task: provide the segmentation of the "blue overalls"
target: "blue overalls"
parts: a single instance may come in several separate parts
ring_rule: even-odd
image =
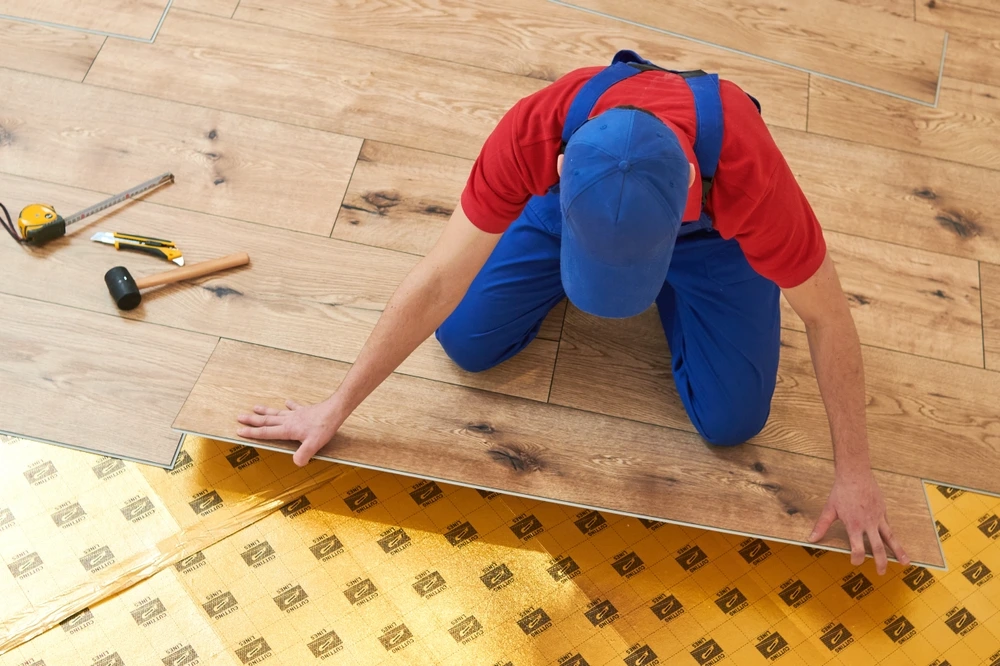
[[[737,242],[720,237],[704,209],[698,220],[682,224],[665,283],[655,302],[671,353],[673,377],[682,402],[697,431],[712,445],[738,445],[760,432],[767,419],[776,382],[780,335],[779,288],[751,268]],[[514,356],[534,339],[548,312],[565,298],[560,275],[561,211],[557,187],[545,195],[532,197],[518,219],[512,223],[456,308],[435,334],[449,356],[463,369],[474,372],[486,370]],[[698,72],[675,72],[684,77],[694,96],[697,121],[694,150],[703,178],[704,203],[716,170],[722,145],[723,117],[717,76]],[[655,66],[630,51],[620,51],[609,66],[586,83],[573,100],[563,129],[563,144],[586,121],[598,99],[611,85]]]

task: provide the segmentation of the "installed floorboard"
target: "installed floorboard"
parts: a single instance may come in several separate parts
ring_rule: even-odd
[[[916,20],[922,23],[938,26],[959,34],[977,33],[996,37],[1000,32],[1000,9],[994,0],[918,0],[915,4]]]
[[[171,8],[190,10],[227,18],[232,17],[239,3],[239,0],[174,0]]]
[[[1000,371],[1000,266],[982,263],[981,268],[983,304],[985,357],[986,367],[992,370]]]
[[[180,438],[169,426],[212,352],[217,340],[212,337],[0,294],[4,323],[0,331],[0,401],[5,407],[0,418],[0,431],[164,466],[172,465]],[[8,274],[4,281],[16,279]]]
[[[362,143],[359,139],[111,90],[29,74],[0,70],[0,89],[19,91],[5,99],[0,131],[7,138],[0,143],[0,171],[23,176],[110,193],[126,189],[166,171],[173,171],[176,181],[147,195],[147,199],[189,209],[328,236]],[[63,214],[76,212],[43,192],[43,202],[52,204]],[[30,201],[17,201],[5,192],[3,201],[14,213]],[[136,232],[126,227],[115,231]],[[87,206],[105,197],[101,194]]]
[[[772,128],[772,133],[818,216],[824,228],[930,251],[973,259],[989,260],[1000,255],[1000,216],[995,205],[1000,184],[1000,176],[995,171],[860,143],[780,128]]]
[[[771,59],[783,63],[915,99],[933,101],[938,79],[945,31],[884,12],[835,0],[812,0],[806,4],[778,0],[748,2],[744,0],[707,0],[696,4],[677,0],[622,3],[615,0],[573,0],[570,4]]]
[[[516,101],[546,85],[543,81],[369,47],[185,11],[172,9],[154,45],[115,41],[104,46],[85,82],[272,119],[448,154],[473,158],[498,120]]]
[[[826,233],[830,253],[835,261],[861,337],[869,345],[982,368],[982,321],[980,305],[979,274],[977,262],[836,233]],[[804,324],[782,298],[782,326],[804,331]]]
[[[1000,465],[1000,426],[995,399],[1000,393],[1000,373],[878,349],[864,348],[868,397],[867,413],[873,464],[876,468],[1000,494],[1000,482],[994,472]],[[671,378],[669,352],[655,311],[622,322],[595,319],[570,308],[567,314],[550,399],[552,403],[694,431],[684,411]],[[827,421],[811,364],[805,333],[784,331],[778,383],[768,426],[754,441],[759,445],[826,458],[832,457]]]
[[[1000,169],[1000,88],[947,77],[943,78],[938,108],[926,107],[814,76],[810,84],[809,131],[852,140],[861,143],[877,145],[993,169]]]
[[[947,56],[944,69],[945,76],[988,84],[992,86],[1000,86],[1000,17],[997,18],[995,31],[992,36],[978,36],[972,33],[963,32],[957,35],[950,33]]]
[[[749,446],[714,451],[686,433],[582,412],[394,375],[365,401],[321,455],[354,464],[613,511],[799,542],[807,535],[822,506],[833,475],[829,461]],[[237,414],[255,403],[276,404],[288,396],[314,401],[334,388],[347,370],[345,364],[223,340],[174,424],[179,430],[234,440]],[[919,480],[880,472],[897,530],[914,560],[936,566],[944,564]],[[824,545],[840,548],[846,546],[840,526]],[[278,450],[291,450],[291,443],[277,443]]]
[[[353,362],[394,290],[419,257],[341,241],[178,210],[140,201],[96,220],[85,233],[77,233],[32,251],[8,241],[0,244],[0,291],[107,313],[117,312],[101,277],[110,266],[125,264],[136,278],[166,269],[169,265],[161,260],[133,253],[116,252],[111,247],[89,241],[90,230],[120,230],[176,241],[190,263],[244,250],[250,255],[252,265],[188,284],[171,286],[144,296],[143,305],[125,316],[184,329]],[[539,339],[514,361],[482,374],[465,373],[448,360],[438,343],[431,338],[400,368],[404,372],[541,400],[546,400],[558,343]],[[14,177],[4,179],[4,191],[11,201],[52,199],[72,210],[98,198],[92,193]]]
[[[886,12],[904,18],[913,20],[915,11],[913,0],[838,0],[857,6]]]
[[[103,36],[18,21],[0,20],[0,42],[5,45],[0,51],[0,67],[8,68],[78,81],[82,80],[105,40]]]
[[[150,39],[167,5],[167,0],[90,0],[84,3],[68,3],[61,0],[1,0],[0,5],[0,14],[85,29],[128,36],[143,39]]]
[[[501,4],[480,0],[361,0],[349,3],[333,3],[320,0],[303,0],[293,3],[276,0],[243,0],[235,18],[364,44],[381,44],[398,51],[503,71],[550,81],[577,67],[606,64],[618,49],[632,48],[660,65],[675,69],[702,68],[734,81],[763,101],[770,121],[788,127],[805,129],[807,75],[787,68],[551,3],[532,0],[509,0]]]

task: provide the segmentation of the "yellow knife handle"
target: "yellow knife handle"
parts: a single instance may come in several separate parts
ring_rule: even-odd
[[[182,252],[172,247],[159,247],[116,241],[115,246],[117,250],[127,250],[140,252],[171,261],[182,256]]]

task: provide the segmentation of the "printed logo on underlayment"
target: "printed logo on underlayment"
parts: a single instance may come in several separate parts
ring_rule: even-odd
[[[483,631],[481,623],[473,616],[458,619],[448,630],[456,642],[465,644],[482,635]]]
[[[86,513],[82,506],[78,503],[73,503],[53,513],[51,517],[56,526],[63,528],[68,527],[81,521],[86,517]]]
[[[42,569],[43,562],[37,551],[17,558],[8,564],[8,568],[12,576],[16,579],[24,578]]]
[[[227,460],[234,469],[241,470],[252,465],[260,460],[260,455],[258,451],[251,447],[241,445],[225,456]]]
[[[591,536],[607,528],[608,524],[605,518],[599,512],[591,510],[584,513],[573,522],[581,533],[587,536]]]
[[[315,658],[321,659],[329,656],[341,650],[343,646],[343,641],[334,631],[329,630],[324,633],[306,645]]]
[[[810,589],[805,585],[803,581],[798,579],[783,583],[777,595],[790,607],[797,607],[803,604],[812,597]]]
[[[444,536],[452,546],[461,547],[479,538],[478,533],[472,525],[466,521],[447,531]]]
[[[649,531],[654,531],[662,527],[666,524],[665,522],[642,518],[638,518],[639,522]]]
[[[626,666],[654,666],[659,663],[658,657],[648,644],[630,648],[624,659]]]
[[[963,576],[971,583],[978,586],[983,584],[992,578],[992,572],[981,560],[977,560],[964,565],[962,572]]]
[[[843,624],[838,623],[835,625],[828,625],[822,629],[823,633],[820,637],[820,641],[831,651],[838,652],[853,643],[853,637],[851,633]]]
[[[830,552],[824,549],[803,546],[803,548],[807,554],[811,557],[815,558],[819,558]]]
[[[728,615],[732,616],[748,607],[748,601],[744,594],[737,588],[725,588],[718,593],[715,603],[720,610]]]
[[[157,598],[143,603],[135,609],[130,612],[137,625],[145,627],[152,624],[166,616],[167,611],[161,600]]]
[[[34,464],[22,473],[30,485],[39,485],[54,478],[57,474],[56,466],[50,461],[45,461]]]
[[[257,543],[253,543],[247,546],[241,554],[241,557],[247,566],[254,567],[258,567],[275,558],[275,551],[267,541]]]
[[[191,645],[186,645],[173,651],[161,660],[164,666],[192,666],[198,662],[199,658],[197,653]]]
[[[103,546],[92,550],[86,551],[84,556],[78,559],[82,566],[89,572],[95,572],[113,564],[115,560],[114,555],[108,546]]]
[[[767,632],[757,637],[758,642],[754,645],[764,658],[773,661],[779,658],[788,652],[790,648],[786,640],[778,632]]]
[[[271,648],[263,638],[258,638],[238,648],[234,651],[243,664],[248,665],[258,663],[271,654]]]
[[[937,529],[939,540],[943,541],[949,538],[951,535],[950,531],[944,524],[937,520],[935,520],[935,525]]]
[[[344,498],[344,502],[351,511],[356,513],[360,513],[376,504],[378,500],[374,492],[368,487],[364,487],[350,493]]]
[[[592,602],[589,608],[584,614],[593,626],[600,628],[606,626],[618,619],[619,615],[617,610],[610,600],[605,600],[598,602]]]
[[[14,525],[15,519],[13,512],[8,508],[0,509],[0,532]]]
[[[272,598],[279,610],[286,612],[290,612],[305,605],[308,601],[308,595],[300,584],[293,587]]]
[[[568,655],[559,659],[558,662],[558,666],[589,666],[589,663],[585,660],[581,654],[577,653],[576,654]]]
[[[702,639],[690,653],[691,655],[700,666],[709,666],[723,659],[725,655],[721,646],[713,639]]]
[[[189,468],[193,467],[194,461],[190,454],[186,450],[181,450],[178,454],[173,469],[165,470],[168,474],[173,475],[177,474]]]
[[[708,557],[699,546],[693,546],[682,550],[680,554],[675,559],[678,564],[686,571],[695,571],[708,563]]]
[[[667,622],[675,618],[684,613],[684,608],[681,602],[673,595],[666,596],[662,595],[654,599],[650,609],[659,620]]]
[[[916,634],[914,625],[904,616],[894,616],[885,621],[884,633],[894,642],[898,644],[902,644]]]
[[[316,559],[323,561],[328,560],[342,553],[344,549],[343,544],[336,535],[325,536],[320,538],[322,539],[310,547],[310,550]]]
[[[510,528],[514,536],[524,541],[538,534],[543,531],[543,527],[540,521],[533,515],[520,517],[514,521]]]
[[[412,586],[415,591],[423,598],[428,598],[445,589],[447,583],[441,574],[437,571],[433,571],[420,576]]]
[[[202,516],[206,515],[222,505],[223,501],[217,491],[213,490],[188,503],[189,505],[196,514]]]
[[[495,498],[500,494],[496,492],[480,489],[476,489],[480,496],[487,501]]]
[[[905,572],[904,576],[902,580],[905,585],[915,592],[922,592],[935,583],[936,581],[932,573],[928,570],[922,567],[913,567],[911,571]]]
[[[633,551],[632,552],[622,553],[614,557],[611,563],[612,568],[623,578],[629,578],[639,573],[645,569],[643,560]]]
[[[401,528],[396,528],[381,538],[376,541],[386,554],[395,554],[403,550],[411,545],[411,539],[407,533]]]
[[[943,485],[937,485],[936,488],[941,495],[948,499],[953,499],[964,494],[964,490]]]
[[[231,592],[226,592],[213,597],[206,602],[202,604],[204,611],[213,619],[219,619],[239,608],[237,601]]]
[[[374,583],[369,579],[365,579],[349,586],[344,592],[345,597],[353,605],[361,604],[370,600],[377,596],[378,590]]]
[[[91,666],[125,666],[124,662],[117,652],[111,654],[93,662]]]
[[[149,497],[141,497],[130,502],[120,509],[125,519],[131,522],[136,523],[151,515],[155,512],[155,506]]]
[[[861,573],[857,573],[848,577],[841,585],[842,589],[853,599],[860,599],[868,595],[873,589],[872,583]]]
[[[126,466],[123,460],[116,458],[104,458],[91,468],[98,480],[105,480],[125,471]]]
[[[415,487],[409,494],[416,504],[420,506],[427,506],[437,501],[443,496],[443,492],[436,482],[429,481]]]
[[[66,632],[70,633],[74,633],[92,624],[94,619],[92,612],[88,607],[69,617],[59,623],[61,628]]]
[[[287,518],[294,518],[308,511],[311,507],[311,501],[304,495],[303,495],[285,504],[280,510],[282,514]]]
[[[487,588],[492,591],[496,591],[505,587],[512,582],[514,576],[506,564],[502,563],[498,565],[493,564],[486,568],[485,573],[479,578]]]
[[[546,569],[549,574],[556,582],[564,582],[580,574],[580,568],[570,555],[565,557],[556,559],[557,560]]]
[[[988,516],[980,518],[980,522],[978,528],[987,538],[994,539],[1000,537],[1000,518],[995,514],[993,514]]]
[[[386,628],[378,639],[387,651],[395,652],[404,648],[413,642],[413,637],[412,632],[407,628],[405,624],[393,624]]]
[[[178,561],[174,566],[180,573],[188,573],[205,565],[206,559],[203,552],[199,551]]]
[[[541,608],[527,610],[517,622],[518,625],[525,634],[532,637],[536,636],[551,628],[552,624],[550,616]]]
[[[963,636],[975,628],[978,624],[975,617],[966,607],[954,609],[948,612],[945,623],[955,634]]]
[[[741,556],[747,563],[755,565],[758,564],[771,556],[772,552],[768,545],[762,539],[753,539],[742,546],[738,551]]]

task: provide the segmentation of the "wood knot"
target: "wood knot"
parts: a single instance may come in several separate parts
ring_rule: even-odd
[[[216,129],[212,129],[206,135],[209,140],[216,140],[218,136],[218,133]]]
[[[754,462],[752,466],[753,470],[757,472],[762,473],[766,471],[766,469],[762,462]]]
[[[243,296],[244,294],[237,290],[224,286],[210,286],[206,285],[202,287],[220,299],[229,296]]]
[[[483,423],[477,424],[468,424],[465,429],[485,434],[493,434],[497,431],[493,427],[487,424]]]
[[[453,210],[445,207],[434,205],[429,205],[423,209],[426,214],[444,217],[451,217]]]
[[[487,453],[493,461],[511,469],[516,472],[526,472],[541,471],[543,466],[541,462],[529,453],[513,446],[503,446],[489,449]]]
[[[365,201],[376,208],[377,214],[381,215],[385,215],[388,210],[400,203],[401,197],[399,193],[393,190],[378,191],[366,192],[362,197]]]
[[[859,294],[851,293],[847,293],[846,295],[849,301],[857,304],[862,306],[867,305],[871,303],[870,299],[867,298]]]
[[[937,194],[929,188],[925,187],[924,188],[913,189],[913,194],[921,198],[929,200],[933,200],[937,198]]]
[[[14,134],[0,124],[0,147],[13,145],[14,141]]]
[[[981,235],[981,230],[978,224],[955,211],[947,211],[936,216],[935,219],[942,227],[952,232],[963,239],[975,237]]]
[[[213,182],[213,184],[217,186],[225,183],[226,179],[225,178],[220,176],[216,178]]]

